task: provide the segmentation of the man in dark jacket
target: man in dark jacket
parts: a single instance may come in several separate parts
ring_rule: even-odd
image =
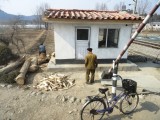
[[[85,57],[85,61],[86,75],[86,82],[87,84],[92,83],[94,83],[95,71],[96,68],[98,64],[97,61],[97,56],[96,55],[92,53],[92,48],[87,48],[88,52],[88,53]],[[91,72],[91,78],[89,81],[89,76]]]

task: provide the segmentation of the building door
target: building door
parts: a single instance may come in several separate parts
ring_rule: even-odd
[[[87,54],[87,49],[89,46],[90,32],[90,28],[82,28],[78,27],[77,29],[76,27],[76,59],[84,59],[86,54]]]

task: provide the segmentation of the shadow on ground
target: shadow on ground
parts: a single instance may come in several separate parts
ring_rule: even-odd
[[[157,114],[160,109],[160,107],[158,106],[154,103],[148,101],[144,101],[146,102],[140,104],[140,108],[137,109],[132,113],[128,115],[121,114],[117,115],[113,115],[113,117],[111,113],[108,118],[101,119],[104,120],[116,120],[127,119],[130,120],[128,119],[133,119],[133,115],[137,113],[141,113],[139,112],[146,110],[150,112],[154,112],[152,113]]]
[[[160,64],[156,63],[153,63],[152,61],[149,61],[145,62],[136,63],[139,67],[144,68],[142,67],[147,67],[160,68]]]

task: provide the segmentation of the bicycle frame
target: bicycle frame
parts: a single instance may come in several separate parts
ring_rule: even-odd
[[[120,94],[116,96],[112,99],[111,99],[109,102],[107,97],[105,93],[105,97],[106,101],[105,102],[107,106],[107,108],[102,110],[96,110],[97,113],[103,113],[107,111],[108,113],[112,113],[114,108],[118,101],[122,98],[124,98],[125,94],[126,96],[125,92],[121,92]],[[112,104],[111,108],[110,105],[110,104]]]

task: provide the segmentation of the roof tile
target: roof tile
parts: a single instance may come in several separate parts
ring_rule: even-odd
[[[44,14],[48,19],[52,18],[53,19],[80,19],[85,20],[83,19],[94,20],[143,20],[143,18],[139,16],[132,14],[130,14],[126,12],[110,11],[106,11],[90,10],[80,10],[72,9],[74,10],[60,9],[47,9]]]

